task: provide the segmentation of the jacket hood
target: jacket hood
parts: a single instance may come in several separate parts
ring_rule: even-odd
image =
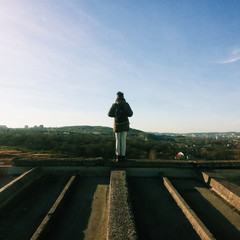
[[[125,102],[127,101],[123,98],[117,98],[115,102],[115,103],[120,104]]]

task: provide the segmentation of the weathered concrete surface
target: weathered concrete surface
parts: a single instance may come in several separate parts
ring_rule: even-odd
[[[193,227],[200,237],[201,239],[206,240],[213,240],[215,239],[212,234],[207,228],[204,224],[198,217],[195,213],[185,201],[173,186],[169,180],[169,179],[165,177],[163,178],[164,184],[175,200],[178,205],[186,216]]]
[[[0,189],[15,179],[17,176],[12,176],[4,175],[6,176],[2,175],[4,176],[0,176]]]
[[[34,167],[27,167],[21,166],[21,167],[5,166],[0,166],[0,177],[3,176],[18,176],[32,169]]]
[[[148,240],[168,239],[169,240],[177,239],[190,240],[200,240],[200,238],[196,232],[174,200],[171,195],[165,187],[161,178],[159,177],[153,177],[149,178],[141,177],[128,177],[128,184],[131,198],[136,225],[138,235],[139,239]]]
[[[111,173],[110,185],[109,198],[108,222],[108,227],[107,240],[137,240],[137,234],[134,219],[130,202],[127,183],[126,172],[120,170],[116,170]]]
[[[183,235],[191,233],[186,226],[182,225],[183,219],[187,220],[163,185],[162,177],[172,177],[171,182],[178,192],[184,199],[207,227],[216,239],[239,239],[240,227],[239,214],[209,189],[207,185],[195,178],[196,168],[151,168],[137,167],[123,168],[119,165],[111,171],[111,167],[97,166],[47,166],[41,168],[44,175],[14,201],[7,205],[0,217],[1,221],[0,228],[0,239],[30,239],[37,228],[49,211],[66,184],[73,171],[83,174],[80,181],[76,181],[67,198],[66,204],[61,207],[48,232],[49,236],[44,236],[44,240],[51,239],[75,239],[96,240],[104,240],[109,239],[114,240],[127,239],[131,240],[142,239],[174,239],[178,238],[185,239],[200,239],[198,238],[188,238]],[[148,233],[156,231],[154,237],[150,238],[148,234],[143,235],[140,230],[149,223]],[[186,232],[177,234],[174,230],[179,223]],[[169,209],[175,209],[182,214],[182,218],[177,216]],[[232,170],[223,169],[223,173],[229,171],[227,175],[232,176]],[[160,190],[163,189],[169,197],[161,202],[165,194]],[[235,174],[234,180],[239,179],[237,169],[234,169]],[[19,172],[26,167],[14,167]],[[133,218],[131,203],[135,212]],[[132,180],[133,176],[137,176],[138,180]],[[195,233],[192,227],[188,222],[189,228]],[[214,169],[206,169],[210,172],[214,172]],[[162,228],[162,230],[155,231],[155,228]],[[165,223],[166,214],[169,218]],[[142,202],[137,202],[140,197]],[[152,207],[151,212],[148,204]]]
[[[230,180],[235,180],[239,182],[240,180],[240,168],[232,169],[216,169],[218,168],[212,170],[212,171],[221,175],[227,179]]]
[[[203,182],[197,179],[181,178],[171,178],[171,183],[182,197],[213,235],[217,239],[227,239],[236,240],[240,239],[240,215],[218,196]]]
[[[57,212],[63,203],[64,199],[68,193],[70,189],[76,178],[76,175],[75,175],[71,177],[60,194],[51,208],[39,226],[31,238],[31,240],[36,240],[42,238],[43,234],[44,235],[48,228],[50,223],[57,213]]]
[[[0,239],[9,240],[15,240],[30,239],[33,234],[52,206],[66,184],[69,178],[70,177],[66,176],[44,175],[39,179],[35,181],[21,193],[18,197],[14,199],[5,206],[0,212]]]
[[[0,209],[13,199],[19,194],[27,187],[32,184],[35,180],[41,177],[42,173],[41,169],[39,168],[34,168],[24,173],[0,189]]]
[[[59,210],[57,215],[43,239],[46,240],[58,239],[59,240],[73,239],[92,240],[106,240],[107,226],[108,193],[109,189],[109,177],[80,177],[76,179],[73,187],[68,195],[66,200],[63,205]]]
[[[212,190],[216,192],[219,195],[231,205],[239,211],[240,211],[240,187],[234,183],[230,181],[225,177],[215,172],[201,172],[201,175],[204,180],[208,185],[212,187]],[[239,175],[237,176],[240,176],[240,169],[238,172]]]

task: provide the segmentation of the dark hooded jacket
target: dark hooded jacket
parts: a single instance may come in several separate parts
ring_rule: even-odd
[[[128,117],[131,117],[133,114],[133,112],[129,105],[124,98],[117,98],[115,103],[113,104],[112,105],[108,113],[108,116],[114,118],[114,126],[113,131],[116,132],[129,131],[129,122]],[[116,117],[116,111],[118,107],[121,103],[123,105],[124,111],[126,115],[126,120],[124,122],[118,123],[117,124]]]

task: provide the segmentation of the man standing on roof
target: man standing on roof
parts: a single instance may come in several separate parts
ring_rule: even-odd
[[[128,117],[130,117],[134,114],[130,106],[126,101],[122,92],[117,92],[117,97],[115,102],[111,107],[108,113],[108,116],[114,118],[114,126],[113,131],[115,132],[116,144],[116,160],[119,161],[125,161],[126,159],[126,141],[127,133],[129,130],[129,122]]]

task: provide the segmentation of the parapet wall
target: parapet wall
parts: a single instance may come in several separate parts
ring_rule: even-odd
[[[30,167],[43,166],[92,166],[115,167],[131,167],[154,168],[158,167],[165,168],[223,168],[240,168],[240,160],[229,160],[201,161],[193,160],[195,161],[177,160],[166,160],[162,159],[160,160],[138,159],[129,159],[123,162],[117,162],[111,159],[95,158],[88,158],[90,159],[82,158],[58,158],[54,159],[50,158],[16,158],[12,161],[14,166],[26,166]]]

